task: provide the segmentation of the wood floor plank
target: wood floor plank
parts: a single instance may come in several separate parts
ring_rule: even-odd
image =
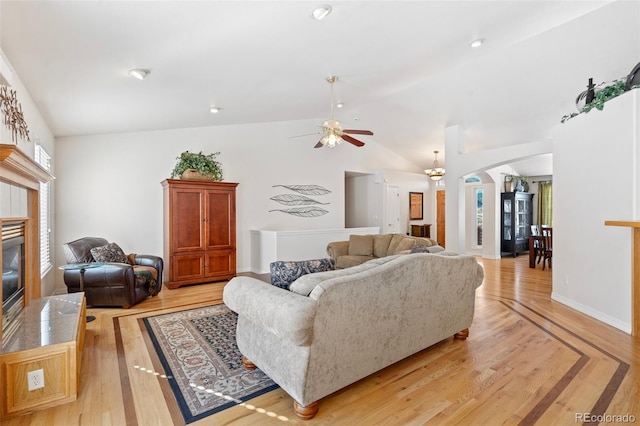
[[[485,280],[476,293],[476,314],[467,341],[448,339],[378,372],[323,399],[317,416],[308,422],[301,421],[293,414],[291,397],[279,389],[196,422],[191,425],[269,425],[302,424],[315,426],[338,425],[508,424],[574,424],[576,413],[600,412],[612,415],[632,415],[640,423],[640,343],[638,339],[575,311],[551,299],[551,271],[528,268],[528,257],[495,260],[479,259],[485,270]],[[171,289],[164,288],[159,295],[129,309],[88,309],[88,314],[96,316],[96,320],[88,324],[78,399],[74,402],[3,421],[3,426],[50,425],[180,425],[184,424],[159,362],[140,323],[142,317],[221,303],[224,282]]]

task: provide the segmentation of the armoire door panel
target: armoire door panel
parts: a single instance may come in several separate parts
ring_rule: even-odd
[[[205,274],[205,255],[201,253],[197,254],[176,255],[171,258],[171,281],[184,281],[203,278]]]
[[[231,250],[218,250],[211,252],[207,252],[206,277],[214,277],[221,276],[228,277],[235,276],[235,252]]]
[[[231,229],[235,229],[235,224],[230,222],[232,216],[235,222],[234,200],[232,194],[227,191],[223,192],[215,191],[207,191],[207,216],[206,249],[218,249],[231,248],[235,246],[235,234],[232,235]]]
[[[173,201],[172,235],[174,252],[205,250],[201,228],[203,220],[203,201],[202,191],[191,189],[177,189],[173,191]]]

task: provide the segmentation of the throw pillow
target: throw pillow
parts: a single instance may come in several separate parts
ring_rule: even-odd
[[[373,235],[350,235],[349,242],[349,249],[348,254],[354,256],[373,256]]]
[[[429,253],[428,249],[429,248],[421,244],[417,244],[411,249],[410,253]]]
[[[289,290],[290,284],[303,275],[319,272],[329,271],[335,269],[333,260],[329,258],[325,258],[323,259],[319,259],[300,261],[278,261],[270,263],[271,284],[284,289]]]
[[[90,251],[92,255],[96,262],[106,262],[127,263],[127,257],[119,246],[115,243],[109,243],[109,244],[99,247],[92,248]]]
[[[436,253],[444,251],[444,248],[438,245],[429,246],[425,246],[421,244],[418,244],[411,249],[411,253]]]

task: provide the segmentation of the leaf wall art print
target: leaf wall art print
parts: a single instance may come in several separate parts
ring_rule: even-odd
[[[323,203],[314,199],[302,195],[292,194],[283,194],[272,197],[270,199],[284,205],[295,206],[301,205],[324,204],[330,204],[328,203]]]
[[[306,195],[312,195],[316,196],[321,195],[325,195],[331,193],[331,191],[321,186],[317,185],[275,185],[272,187],[283,187],[295,192]]]
[[[286,188],[296,194],[280,194],[269,198],[273,201],[290,208],[268,210],[271,212],[281,212],[298,217],[307,218],[319,217],[330,212],[317,205],[326,205],[331,203],[324,203],[309,196],[320,196],[330,194],[330,190],[319,185],[273,185],[274,189],[276,187]]]

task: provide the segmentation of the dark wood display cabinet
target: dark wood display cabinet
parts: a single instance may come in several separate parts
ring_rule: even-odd
[[[169,179],[162,181],[164,205],[164,256],[168,278],[164,281],[170,289],[188,285],[227,280],[236,275],[236,188],[238,183],[195,180]]]
[[[501,194],[501,251],[503,255],[511,255],[515,258],[518,253],[528,251],[529,239],[533,217],[533,194],[521,192],[505,192]]]

